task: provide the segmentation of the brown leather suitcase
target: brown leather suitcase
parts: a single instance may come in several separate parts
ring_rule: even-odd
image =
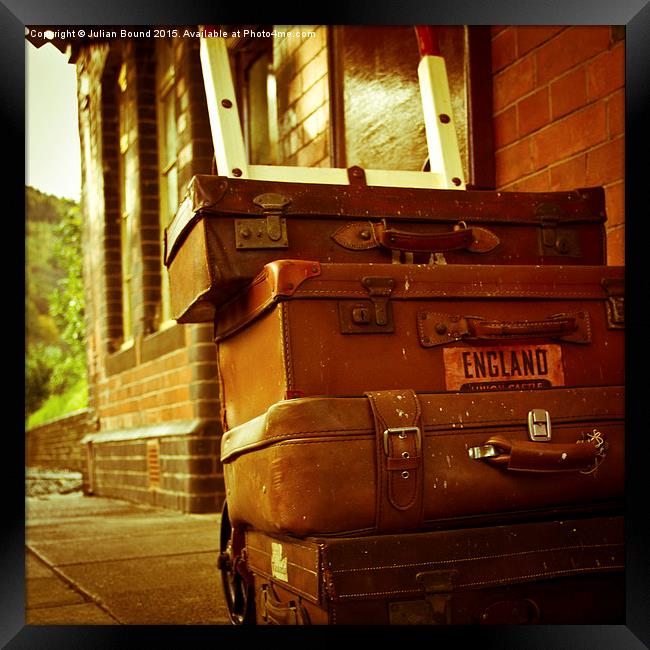
[[[265,415],[222,434],[221,454],[230,520],[235,527],[296,536],[370,534],[437,529],[538,518],[599,511],[621,505],[624,492],[624,387],[610,386],[482,393],[416,393],[410,390],[372,392],[356,398],[303,398],[276,403]]]
[[[418,625],[623,624],[625,617],[623,517],[607,516],[422,533],[360,537],[297,539],[284,536],[270,536],[251,529],[245,533],[245,567],[247,603],[247,622],[262,624]]]
[[[173,317],[182,323],[212,321],[215,308],[253,279],[266,263],[282,258],[315,259],[323,262],[372,263],[399,261],[420,263],[439,262],[456,263],[598,265],[606,262],[604,225],[606,218],[603,188],[592,188],[558,192],[534,193],[380,187],[355,184],[344,186],[236,179],[199,174],[192,179],[187,195],[165,233],[165,262],[169,273]]]
[[[420,392],[465,391],[480,395],[488,391],[528,390],[556,386],[601,386],[624,384],[623,267],[545,266],[338,264],[284,260],[270,263],[251,285],[218,311],[215,328],[225,429],[237,426],[257,417],[278,401],[297,396],[357,396],[369,391],[409,388]]]

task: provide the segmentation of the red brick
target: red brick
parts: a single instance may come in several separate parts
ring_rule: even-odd
[[[616,139],[608,142],[597,148],[587,152],[586,179],[587,184],[592,185],[605,185],[624,178],[624,165],[625,161],[624,138],[620,136]]]
[[[580,67],[563,76],[551,84],[551,107],[553,119],[557,119],[586,104],[586,75],[584,67]]]
[[[623,134],[625,129],[625,90],[619,90],[610,97],[607,103],[608,117],[608,133],[610,137],[617,135]]]
[[[534,171],[531,154],[530,145],[530,139],[523,140],[495,153],[495,157],[496,177],[497,187],[501,187],[518,179]]]
[[[604,104],[595,104],[556,122],[532,136],[531,154],[532,153],[534,169],[538,169],[576,154],[602,142],[606,137],[606,110]]]
[[[518,121],[518,132],[520,137],[527,135],[543,126],[549,122],[549,95],[548,88],[544,88],[521,100],[517,105]]]
[[[563,29],[561,26],[517,26],[517,52],[520,57],[547,41]]]
[[[499,149],[513,142],[517,139],[517,111],[515,106],[512,106],[494,117],[493,125],[494,135],[495,149]]]
[[[535,52],[537,64],[537,81],[539,85],[546,83],[579,64],[588,60],[608,48],[610,36],[609,26],[574,26],[562,32],[545,44]]]
[[[535,88],[534,80],[535,76],[534,61],[531,55],[519,61],[494,77],[493,87],[494,97],[493,103],[495,113],[511,104]]]
[[[623,224],[625,220],[625,186],[623,180],[607,187],[605,191],[607,219],[606,226],[610,228]]]
[[[519,180],[518,180],[510,186],[506,188],[502,188],[508,191],[531,192],[543,192],[549,190],[549,174],[548,170],[543,170],[543,171]]]
[[[508,27],[499,32],[492,40],[492,71],[497,72],[507,66],[514,62],[517,57],[516,44],[516,33],[514,27]]]
[[[611,266],[625,266],[625,233],[624,226],[620,226],[610,231],[607,231],[607,264]]]
[[[586,186],[586,154],[580,154],[580,155],[555,165],[550,168],[550,190],[554,191],[571,190],[577,188]]]
[[[607,95],[618,89],[623,87],[625,83],[625,54],[624,43],[621,42],[610,50],[602,54],[587,65],[587,97],[591,101]]]

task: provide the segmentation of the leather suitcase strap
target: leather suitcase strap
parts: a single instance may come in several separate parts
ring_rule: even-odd
[[[376,456],[377,478],[375,527],[377,532],[396,531],[402,529],[415,529],[421,526],[423,517],[423,465],[422,452],[421,409],[417,394],[411,390],[400,390],[396,391],[379,391],[366,393],[372,409],[375,424],[376,440]]]

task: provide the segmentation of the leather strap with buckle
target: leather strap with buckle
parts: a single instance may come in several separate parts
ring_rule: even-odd
[[[378,473],[376,501],[376,532],[394,531],[402,529],[412,529],[421,525],[423,508],[423,478],[421,410],[417,395],[411,390],[396,390],[367,392],[374,418],[376,437],[376,453]]]

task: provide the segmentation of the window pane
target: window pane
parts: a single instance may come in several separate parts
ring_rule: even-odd
[[[263,53],[250,67],[248,73],[248,99],[250,158],[251,164],[271,164],[275,163],[269,130],[268,77],[270,73],[271,56],[267,53]]]
[[[163,166],[166,167],[176,159],[177,145],[176,119],[175,102],[175,93],[173,88],[166,95],[163,101],[164,146],[164,157]]]
[[[169,224],[173,218],[177,210],[179,201],[178,191],[177,168],[175,164],[167,173],[165,183],[167,195],[167,219],[165,225]]]

